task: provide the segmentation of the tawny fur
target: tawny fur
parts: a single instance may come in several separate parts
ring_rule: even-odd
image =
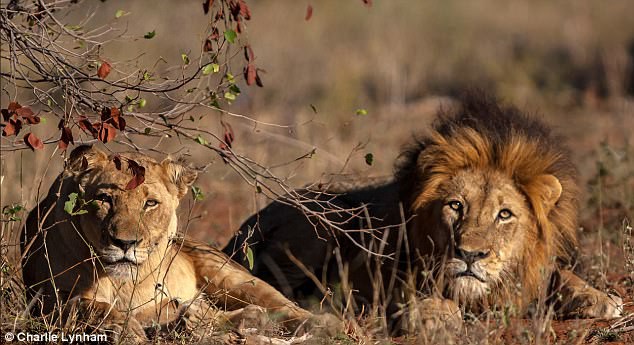
[[[458,106],[440,114],[430,134],[416,139],[398,159],[394,178],[359,186],[359,182],[317,184],[295,192],[313,201],[302,204],[313,212],[321,213],[337,228],[282,202],[274,202],[247,220],[224,251],[244,263],[244,246],[250,246],[256,260],[253,273],[302,303],[308,303],[312,294],[322,298],[323,289],[317,289],[313,279],[317,276],[323,286],[335,289],[342,278],[346,280],[357,312],[385,308],[388,317],[402,315],[401,306],[419,298],[442,292],[445,298],[454,298],[464,308],[479,312],[491,307],[512,305],[521,313],[536,299],[555,295],[560,286],[549,285],[552,274],[559,273],[559,263],[569,261],[577,244],[576,230],[578,189],[575,180],[575,170],[559,141],[542,123],[483,95],[471,95]],[[454,252],[461,245],[472,249],[505,248],[480,261],[486,263],[481,274],[496,278],[483,283],[472,277],[450,278],[429,286],[429,275],[422,275],[431,266],[436,267],[437,278],[442,278],[456,260]],[[448,196],[469,190],[486,203],[473,203],[462,221],[469,223],[458,231],[465,243],[458,243],[447,220]],[[580,295],[593,297],[586,300],[604,314],[580,313],[574,315],[584,317],[604,316],[613,317],[620,313],[620,300],[590,287]],[[499,206],[490,192],[495,192],[500,200],[515,205],[519,217],[508,222],[497,221],[482,212]],[[515,231],[508,236],[514,244],[504,247],[499,237],[487,238],[487,227],[500,231]],[[576,277],[573,291],[578,291],[582,280]],[[570,316],[569,310],[560,307],[563,316]],[[567,271],[557,276],[575,277]],[[382,257],[367,253],[381,251]],[[558,305],[568,304],[569,300],[560,300]],[[581,294],[570,292],[562,298]],[[406,235],[400,232],[406,222]],[[564,285],[573,280],[562,279]]]
[[[254,277],[241,266],[236,264],[220,251],[207,245],[187,239],[178,239],[176,211],[180,200],[194,181],[196,173],[183,165],[166,160],[160,163],[139,153],[124,153],[109,156],[94,147],[82,146],[71,153],[67,168],[58,178],[44,199],[29,215],[21,240],[23,255],[22,267],[29,300],[37,298],[30,312],[36,314],[57,311],[64,316],[72,305],[86,311],[92,308],[96,313],[92,323],[117,332],[125,325],[137,341],[145,338],[145,327],[173,322],[182,315],[183,307],[205,296],[211,297],[222,308],[237,309],[254,304],[276,313],[281,320],[293,328],[313,315],[300,308],[266,283]],[[130,161],[134,161],[145,169],[145,181],[132,189],[126,187],[133,176]],[[64,208],[71,192],[80,195],[77,204],[87,213],[71,216]],[[126,250],[116,246],[117,241],[136,241],[136,246]],[[235,314],[210,313],[221,322],[223,317],[233,322]],[[92,202],[85,205],[79,199]],[[148,200],[158,201],[148,204]]]

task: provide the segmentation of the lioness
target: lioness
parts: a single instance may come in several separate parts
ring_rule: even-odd
[[[175,240],[177,229],[176,209],[196,177],[195,171],[167,159],[160,163],[139,153],[123,153],[109,156],[92,146],[81,146],[72,151],[65,170],[57,179],[44,199],[29,215],[21,239],[23,276],[29,298],[37,300],[31,311],[36,314],[56,311],[68,315],[69,306],[77,307],[84,317],[91,315],[90,323],[119,334],[125,326],[134,341],[146,340],[146,329],[153,325],[168,325],[193,313],[200,296],[205,294],[214,298],[223,307],[234,310],[220,316],[235,321],[240,318],[241,308],[253,303],[275,313],[291,328],[309,319],[313,321],[312,314],[291,302],[268,284],[256,278],[217,249],[188,239]],[[69,198],[75,199],[75,209],[71,202]]]
[[[617,317],[622,311],[622,299],[594,289],[570,271],[561,269],[559,262],[568,260],[577,243],[577,189],[574,169],[566,154],[543,124],[526,116],[513,107],[505,107],[486,97],[472,97],[466,99],[450,113],[441,113],[430,134],[417,140],[400,156],[394,178],[374,182],[361,187],[339,183],[298,191],[302,196],[316,201],[303,205],[328,218],[329,224],[281,202],[274,202],[247,220],[224,250],[241,263],[245,246],[249,246],[256,260],[252,272],[296,300],[315,294],[315,278],[326,287],[335,289],[341,276],[346,277],[359,311],[371,306],[386,306],[387,315],[403,315],[392,327],[412,327],[412,320],[425,320],[435,310],[451,318],[456,304],[463,310],[478,313],[494,307],[513,306],[521,315],[537,299],[551,301],[561,317]],[[401,305],[418,306],[404,314]]]

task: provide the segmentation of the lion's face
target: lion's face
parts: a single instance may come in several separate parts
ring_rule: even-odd
[[[501,289],[508,289],[515,286],[521,287],[521,274],[525,253],[538,243],[538,225],[529,201],[511,178],[496,170],[466,169],[457,172],[446,178],[437,187],[435,200],[419,211],[418,219],[427,220],[426,224],[415,225],[418,247],[421,253],[437,253],[444,265],[444,283],[449,296],[466,305],[486,301],[491,294],[499,294]],[[545,178],[555,184],[557,179]],[[435,222],[428,221],[435,218]]]
[[[439,188],[445,197],[440,205],[439,215],[446,234],[449,234],[449,245],[447,250],[445,271],[448,279],[447,285],[452,294],[459,300],[479,299],[513,276],[520,261],[524,246],[533,242],[536,234],[535,223],[527,200],[509,178],[494,171],[472,171],[466,170],[458,173]]]
[[[143,264],[153,253],[164,254],[167,249],[169,239],[174,236],[177,230],[177,220],[176,211],[180,199],[186,191],[187,186],[193,182],[195,175],[183,167],[168,160],[161,163],[140,155],[124,154],[120,156],[121,166],[118,170],[112,158],[91,148],[92,153],[89,167],[77,175],[76,179],[85,201],[92,201],[87,209],[88,213],[79,216],[79,227],[84,237],[107,272],[118,274],[134,273],[137,266]],[[126,186],[133,176],[127,166],[127,159],[133,160],[145,168],[145,181],[135,188],[127,190]],[[184,182],[184,172],[189,174]]]

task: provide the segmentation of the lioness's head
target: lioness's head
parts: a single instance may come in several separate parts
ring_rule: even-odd
[[[175,235],[177,228],[176,210],[180,200],[186,193],[189,186],[194,182],[197,173],[168,159],[160,163],[144,155],[137,153],[122,153],[108,156],[98,149],[90,146],[80,146],[71,153],[66,172],[72,181],[71,190],[77,190],[86,204],[85,208],[88,212],[77,216],[77,228],[106,270],[113,273],[127,273],[146,261],[154,253],[164,254],[170,238]],[[65,201],[68,196],[61,196]]]
[[[408,233],[412,246],[419,257],[432,257],[441,269],[446,297],[453,298],[465,305],[480,305],[503,304],[517,302],[523,307],[538,295],[540,288],[545,286],[557,258],[567,258],[571,247],[576,244],[576,190],[572,165],[542,124],[521,114],[515,108],[501,108],[493,101],[470,100],[464,103],[455,113],[443,116],[430,136],[419,141],[415,147],[406,153],[397,176],[403,186],[402,195],[414,216],[408,227]]]

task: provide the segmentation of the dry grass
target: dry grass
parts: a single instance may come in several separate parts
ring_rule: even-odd
[[[546,309],[529,319],[520,319],[504,310],[470,318],[462,332],[442,331],[421,337],[388,339],[372,320],[348,321],[349,336],[313,342],[348,344],[365,343],[515,343],[519,344],[568,343],[614,340],[633,343],[634,243],[631,227],[634,214],[634,144],[631,133],[634,128],[634,26],[628,24],[634,8],[630,1],[517,1],[510,3],[495,0],[467,3],[459,1],[407,2],[403,0],[377,1],[368,9],[359,1],[330,1],[313,2],[314,14],[310,21],[303,20],[307,2],[252,1],[253,18],[248,31],[259,65],[265,69],[263,89],[247,88],[230,110],[283,126],[254,125],[251,121],[198,109],[192,113],[205,116],[197,125],[221,134],[220,118],[231,122],[236,132],[235,150],[265,165],[295,187],[337,174],[388,176],[401,145],[428,126],[436,109],[467,86],[480,86],[528,110],[537,112],[560,134],[566,137],[585,189],[581,215],[580,274],[597,286],[627,295],[629,315],[611,324],[582,321],[555,322]],[[50,320],[27,317],[19,264],[18,235],[27,211],[46,191],[61,168],[60,155],[49,146],[44,152],[2,152],[0,191],[3,216],[1,231],[1,333],[11,330],[53,330]],[[205,195],[203,202],[184,202],[181,218],[182,231],[203,240],[223,244],[246,217],[269,202],[222,163],[221,159],[187,141],[166,137],[157,148],[170,154],[182,155],[206,170],[197,183]],[[161,44],[121,42],[103,53],[113,60],[130,58],[144,52],[140,65],[153,63],[159,55],[173,61],[183,52],[194,51],[205,23],[197,1],[153,7],[149,2],[106,2],[85,7],[109,15],[121,7],[132,14],[126,28],[131,32],[157,31]],[[190,334],[172,333],[157,342],[186,343],[201,340]],[[56,131],[56,123],[50,122],[37,129],[41,138]],[[354,115],[357,108],[368,109],[368,116]],[[365,154],[373,153],[373,165],[366,165]],[[236,334],[224,331],[218,341]],[[111,144],[110,150],[124,149],[123,145]],[[275,329],[260,334],[279,335]],[[151,103],[155,109],[169,105]],[[182,33],[192,35],[191,43]],[[3,108],[8,99],[2,94]],[[251,336],[255,343],[263,339]]]

